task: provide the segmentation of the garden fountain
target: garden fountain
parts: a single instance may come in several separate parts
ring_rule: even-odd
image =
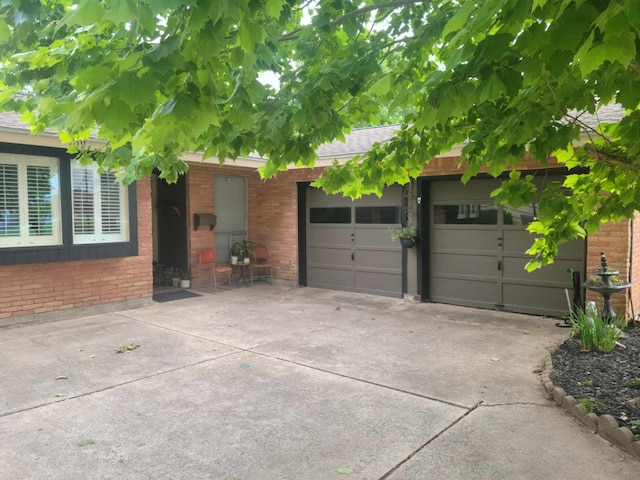
[[[602,319],[614,319],[616,315],[613,309],[611,299],[612,294],[627,290],[632,285],[629,283],[622,283],[613,278],[619,274],[619,271],[609,269],[607,259],[605,253],[601,251],[601,269],[594,271],[594,274],[599,276],[601,280],[596,283],[592,281],[585,283],[585,287],[590,290],[601,294],[604,300],[604,304],[602,314]]]

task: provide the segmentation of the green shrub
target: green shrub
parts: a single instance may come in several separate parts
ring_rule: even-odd
[[[614,348],[616,342],[619,338],[626,323],[624,318],[620,319],[618,318],[603,320],[597,311],[595,304],[590,303],[585,310],[581,310],[577,312],[577,318],[573,320],[572,336],[578,335],[584,351],[609,352]]]

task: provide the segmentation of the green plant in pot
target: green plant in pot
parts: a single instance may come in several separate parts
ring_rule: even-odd
[[[393,241],[399,239],[402,246],[406,248],[411,248],[415,243],[415,238],[417,235],[417,231],[415,226],[411,225],[407,225],[400,228],[391,229],[391,237]]]
[[[252,248],[256,246],[256,242],[246,240],[242,240],[244,241],[234,243],[231,247],[230,252],[231,260],[232,264],[237,264],[235,263],[241,262],[251,254],[253,253]]]
[[[191,266],[189,265],[188,264],[185,270],[182,275],[180,282],[180,287],[185,288],[190,288],[191,284],[192,275],[191,270]]]

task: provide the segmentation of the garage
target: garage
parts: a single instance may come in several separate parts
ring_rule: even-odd
[[[584,281],[585,249],[587,243],[582,239],[572,241],[562,246],[553,264],[531,273],[525,272],[524,267],[530,258],[523,253],[532,245],[532,236],[525,229],[536,215],[537,204],[514,209],[506,205],[497,207],[490,198],[490,192],[499,186],[499,180],[488,179],[471,181],[465,186],[459,181],[433,181],[430,185],[430,207],[429,296],[432,301],[445,303],[542,315],[561,316],[568,314],[567,291],[573,299],[572,279],[570,269],[580,272]]]
[[[396,297],[402,297],[402,249],[399,243],[391,240],[389,229],[400,226],[401,216],[402,187],[396,186],[385,189],[381,198],[372,195],[353,201],[338,195],[328,195],[319,189],[308,187],[306,194],[306,238],[307,282],[308,286]]]

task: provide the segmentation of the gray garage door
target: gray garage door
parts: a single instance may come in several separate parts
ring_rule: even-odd
[[[328,196],[323,191],[310,187],[307,193],[307,286],[358,292],[397,297],[401,297],[402,279],[402,252],[400,244],[391,240],[389,228],[400,226],[402,187],[392,187],[385,190],[383,197],[369,196],[355,201],[336,195]]]
[[[490,199],[490,192],[500,184],[497,180],[475,180],[464,186],[458,181],[435,182],[431,183],[430,226],[431,249],[429,253],[430,265],[430,299],[439,302],[544,315],[561,316],[568,313],[565,288],[569,290],[569,297],[573,298],[572,279],[567,269],[579,270],[584,281],[585,240],[576,240],[562,246],[554,264],[531,273],[525,272],[524,267],[530,258],[523,253],[531,246],[532,236],[525,229],[535,216],[537,204],[515,210],[507,206],[496,206]]]

